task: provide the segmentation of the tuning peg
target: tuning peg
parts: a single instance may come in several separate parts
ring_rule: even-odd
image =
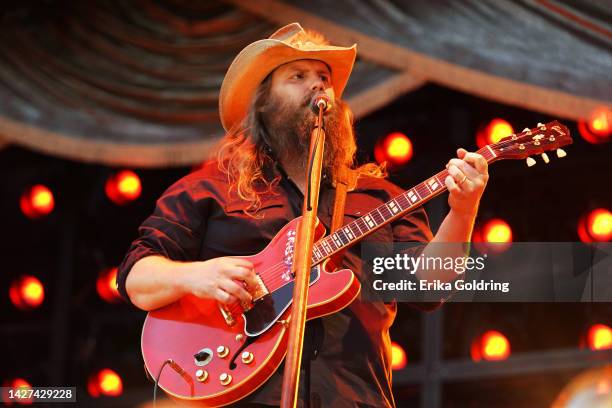
[[[530,167],[534,166],[536,164],[536,160],[530,157],[528,157],[526,161],[527,161],[527,166]]]
[[[548,155],[546,153],[542,153],[541,156],[545,163],[548,164],[550,161]]]
[[[562,158],[566,156],[567,154],[563,149],[559,148],[556,151],[557,157]]]

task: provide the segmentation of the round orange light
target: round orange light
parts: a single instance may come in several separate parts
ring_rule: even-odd
[[[392,342],[391,345],[392,356],[392,360],[391,364],[392,370],[399,370],[404,368],[407,364],[407,357],[405,352],[403,348],[396,342]]]
[[[606,242],[612,240],[612,213],[608,210],[603,208],[599,208],[591,211],[581,217],[578,224],[578,234],[582,242]]]
[[[118,268],[114,267],[106,270],[101,271],[98,277],[96,284],[96,288],[98,293],[101,298],[107,302],[112,303],[116,303],[120,302],[121,298],[117,289],[116,284],[116,280]]]
[[[605,107],[602,107],[595,109],[588,119],[579,121],[578,124],[579,131],[582,137],[588,142],[594,144],[598,144],[608,142],[612,133],[612,109]]]
[[[27,189],[22,195],[20,201],[20,207],[23,213],[28,217],[33,219],[40,218],[52,212],[55,204],[53,195],[50,189],[44,185],[38,184]]]
[[[142,189],[140,179],[137,174],[130,170],[123,170],[110,176],[107,181],[105,187],[106,193],[110,200],[119,205],[123,205],[135,200],[140,196]]]
[[[510,355],[510,344],[505,335],[498,331],[493,330],[489,330],[479,337],[472,343],[471,354],[473,361],[479,361],[483,360],[490,361],[498,361],[507,359]]]
[[[40,281],[40,280],[33,276],[25,275],[14,280],[11,285],[9,291],[9,296],[13,304],[19,309],[24,310],[28,310],[39,307],[44,302],[44,287]]]
[[[30,388],[32,387],[31,384],[24,379],[20,378],[17,378],[12,381],[10,386],[14,388]]]
[[[608,136],[612,131],[612,110],[605,108],[599,108],[594,111],[589,119],[588,124],[591,131],[596,134],[602,136]]]
[[[501,253],[507,250],[512,244],[513,235],[510,226],[503,220],[498,218],[496,219],[492,219],[481,225],[475,228],[472,240],[477,251],[484,254],[490,251],[497,253]]]
[[[127,198],[131,199],[135,199],[140,196],[141,190],[141,185],[139,177],[135,173],[131,171],[121,171],[117,177],[118,191],[123,194]]]
[[[413,146],[411,141],[405,134],[398,132],[393,132],[386,136],[382,141],[378,143],[375,149],[375,158],[378,163],[387,162],[393,165],[399,165],[407,163],[413,157]]]
[[[591,350],[603,350],[612,348],[612,330],[609,326],[602,324],[595,324],[589,328],[587,336],[588,346]]]
[[[498,142],[505,137],[510,136],[514,133],[514,130],[510,123],[500,118],[495,118],[485,127],[477,133],[477,145],[481,148],[489,144],[497,143]]]
[[[32,388],[31,384],[23,378],[15,378],[2,383],[3,387],[18,388],[27,390]],[[5,388],[2,393],[2,398],[3,402],[7,405],[12,405],[15,400],[13,397],[13,399],[9,398],[9,394],[8,389]],[[34,402],[33,398],[24,398],[18,400],[17,404],[22,405],[30,405]]]
[[[502,119],[496,118],[491,121],[488,127],[488,138],[490,141],[490,143],[496,143],[505,137],[512,135],[514,132],[513,128],[510,123]]]
[[[88,382],[88,391],[90,395],[94,397],[107,396],[115,397],[121,395],[123,390],[122,378],[113,370],[105,368],[91,376]]]
[[[489,243],[505,243],[512,242],[512,231],[509,225],[504,221],[500,219],[493,219],[486,223],[484,227],[484,240]]]
[[[103,369],[99,375],[100,381],[99,383],[102,394],[110,396],[117,396],[121,394],[123,388],[121,379],[118,374],[113,371],[109,369]]]
[[[404,162],[409,160],[412,156],[412,143],[408,137],[401,133],[394,133],[388,136],[389,139],[387,147],[387,153],[390,158],[394,160]]]
[[[589,232],[596,240],[601,241],[606,241],[610,240],[612,233],[612,213],[606,209],[595,209],[589,216],[588,220]]]

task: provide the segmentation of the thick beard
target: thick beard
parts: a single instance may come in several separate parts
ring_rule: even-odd
[[[316,116],[309,106],[313,95],[307,95],[297,107],[270,95],[268,102],[262,107],[262,116],[268,135],[268,140],[272,149],[283,163],[289,163],[301,170],[305,170],[308,157],[309,146],[311,133],[314,128]],[[323,172],[332,180],[341,165],[351,166],[355,149],[355,142],[350,122],[345,118],[345,106],[344,102],[336,100],[331,109],[324,115],[324,129],[326,134],[323,167]]]

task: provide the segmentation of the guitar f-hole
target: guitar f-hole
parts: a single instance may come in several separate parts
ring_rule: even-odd
[[[256,341],[259,337],[260,336],[253,336],[255,337],[247,336],[246,335],[246,339],[242,345],[235,353],[230,360],[229,365],[229,369],[234,370],[237,366],[235,360],[242,352],[245,348]]]

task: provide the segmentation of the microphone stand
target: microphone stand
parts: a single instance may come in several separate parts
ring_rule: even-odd
[[[287,353],[285,362],[281,402],[281,408],[296,408],[299,378],[306,318],[308,292],[312,258],[312,250],[314,242],[316,226],[318,222],[317,215],[325,135],[323,128],[323,117],[325,102],[318,101],[316,105],[318,109],[318,117],[311,135],[307,175],[307,191],[304,197],[302,216],[297,228],[295,253],[292,268],[294,275],[293,303],[289,323],[289,329]]]

